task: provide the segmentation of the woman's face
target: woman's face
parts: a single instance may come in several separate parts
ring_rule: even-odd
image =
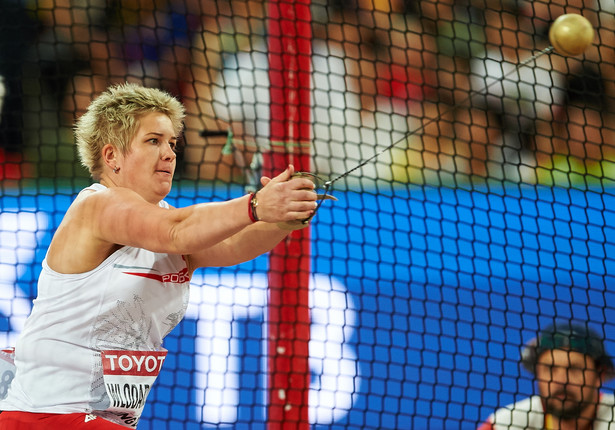
[[[129,150],[125,155],[121,155],[117,165],[120,166],[119,177],[116,181],[120,185],[134,190],[150,203],[156,203],[165,198],[171,189],[173,176],[176,166],[176,153],[177,137],[174,132],[171,120],[165,114],[154,112],[142,116],[139,121],[139,126],[129,146]]]

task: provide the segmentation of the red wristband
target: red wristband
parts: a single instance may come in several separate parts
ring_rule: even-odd
[[[250,197],[248,201],[248,214],[250,219],[253,223],[259,221],[258,214],[257,216],[256,208],[258,205],[258,201],[256,198],[256,192],[252,193],[250,193]]]

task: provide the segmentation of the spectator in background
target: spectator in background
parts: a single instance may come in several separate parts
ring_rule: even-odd
[[[269,87],[266,32],[267,4],[259,0],[204,0],[201,22],[202,31],[196,35],[192,43],[192,54],[189,73],[185,76],[181,91],[187,112],[185,134],[186,146],[183,150],[183,176],[190,178],[228,180],[242,174],[236,170],[248,167],[250,157],[258,147],[268,146],[268,127]],[[234,151],[222,150],[227,142],[226,131],[232,130]],[[208,131],[209,137],[200,135],[202,131]]]
[[[340,19],[330,13],[327,31],[321,38],[336,42],[341,41],[345,54],[347,90],[350,94],[355,91],[360,99],[361,136],[371,136],[360,149],[371,146],[387,147],[395,142],[395,147],[378,158],[377,177],[396,181],[419,183],[429,182],[441,184],[443,175],[455,170],[451,157],[450,147],[440,138],[440,128],[436,121],[432,121],[441,111],[436,95],[437,81],[437,40],[429,22],[425,20],[419,2],[411,0],[357,0],[357,12],[348,7],[341,9],[342,26],[336,20]],[[348,36],[353,34],[353,27],[357,27],[354,39]],[[354,107],[354,103],[348,102],[348,107]],[[323,147],[328,143],[320,142]],[[387,172],[389,164],[391,172]]]
[[[27,46],[23,46],[20,53],[22,60],[19,70],[22,75],[22,90],[20,97],[22,108],[17,114],[22,136],[22,149],[25,161],[33,166],[32,175],[59,177],[85,175],[78,165],[73,143],[71,126],[74,120],[74,107],[75,96],[71,86],[75,73],[89,67],[91,55],[95,57],[102,49],[107,50],[105,44],[106,38],[100,36],[105,14],[105,2],[98,0],[89,1],[87,5],[78,4],[73,0],[41,0],[29,4],[29,12],[37,21],[37,27],[29,33],[31,43]],[[81,91],[88,91],[84,98],[91,98],[90,86],[84,86]]]
[[[581,14],[590,21],[596,32],[594,43],[590,46],[582,56],[568,58],[568,66],[571,71],[576,74],[585,67],[598,68],[599,74],[609,83],[605,89],[607,94],[611,97],[615,97],[615,54],[615,9],[614,2],[610,0],[538,0],[532,1],[524,0],[519,2],[524,14],[531,18],[536,34],[546,38],[552,22],[561,15],[569,13]]]
[[[38,30],[37,18],[28,12],[20,0],[0,0],[0,56],[0,85],[4,90],[0,96],[0,147],[16,152],[22,151],[22,131],[23,125],[21,116],[22,110],[22,71],[25,53],[33,43]]]
[[[162,88],[177,96],[179,89],[179,76],[189,61],[189,42],[195,13],[194,2],[182,2],[143,0],[128,0],[120,2],[108,2],[104,0],[90,0],[85,3],[75,0],[39,0],[31,8],[40,24],[39,31],[33,33],[32,45],[20,53],[23,57],[23,114],[19,114],[19,123],[28,124],[27,128],[22,127],[26,158],[36,163],[39,176],[84,176],[88,173],[79,169],[72,140],[72,124],[85,110],[93,94],[99,94],[109,85],[127,81]]]
[[[435,47],[432,39],[422,34],[420,23],[411,16],[391,12],[381,3],[362,2],[359,11],[347,5],[332,6],[326,3],[313,3],[312,83],[313,171],[325,175],[341,174],[396,140],[401,140],[410,132],[420,127],[424,113],[421,104],[429,75],[436,67],[431,63]],[[187,85],[184,101],[187,109],[186,128],[185,169],[189,177],[212,179],[209,175],[213,172],[227,180],[231,169],[221,170],[235,162],[221,151],[224,141],[215,146],[198,135],[198,131],[231,128],[241,152],[260,152],[269,150],[269,78],[266,40],[263,33],[265,11],[263,3],[243,0],[218,0],[219,15],[208,25],[203,26],[204,32],[194,43],[191,78],[195,85]],[[391,154],[387,153],[355,175],[373,178],[392,178]],[[369,16],[376,18],[391,17],[389,24],[384,18],[365,23]],[[409,160],[404,156],[400,163],[405,168]],[[228,163],[219,163],[220,157],[227,157]],[[215,163],[217,171],[208,166]]]
[[[537,394],[495,411],[478,430],[505,430],[517,429],[603,430],[612,429],[615,422],[615,397],[611,394],[601,393],[600,389],[603,383],[614,376],[614,365],[605,348],[602,337],[585,325],[565,322],[553,325],[547,328],[525,346],[522,352],[522,365],[535,375],[538,390]]]
[[[569,78],[565,110],[553,123],[554,135],[552,141],[552,170],[541,169],[539,176],[540,183],[562,183],[566,185],[576,179],[585,182],[604,178],[615,179],[615,116],[606,91],[605,84],[597,69],[587,69],[583,70],[583,74]]]
[[[609,138],[612,128],[608,125],[613,111],[615,25],[612,0],[488,0],[480,7],[481,21],[477,19],[479,7],[475,2],[472,6],[466,1],[429,0],[421,2],[423,14],[437,29],[439,43],[438,72],[438,87],[441,100],[450,104],[449,111],[454,111],[454,117],[448,113],[439,119],[439,147],[452,146],[456,164],[461,170],[476,176],[552,184],[555,176],[570,181],[558,173],[571,171],[571,165],[582,166],[584,161],[560,156],[579,151],[584,142],[577,133],[575,149],[567,149],[563,143],[566,119],[573,116],[580,125],[580,113],[586,113],[583,123],[595,131],[595,125],[601,123],[605,132],[601,158],[613,160]],[[582,56],[565,58],[555,53],[544,55],[516,71],[517,65],[548,46],[548,31],[552,22],[563,13],[578,13],[587,17],[594,26],[597,34],[595,42]],[[588,111],[569,109],[567,105],[570,89],[584,83],[584,76],[593,75],[596,70],[601,77],[604,92],[602,113],[598,119],[593,107]],[[591,158],[596,156],[595,136],[589,138]],[[604,177],[613,163],[605,161]],[[485,93],[485,96],[469,96],[473,92]],[[593,89],[589,86],[581,90],[590,93]],[[510,73],[501,83],[495,81]],[[590,164],[599,165],[595,157]],[[478,35],[477,27],[484,36]]]
[[[493,0],[484,12],[486,25],[485,30],[486,48],[483,54],[471,60],[471,88],[474,93],[470,105],[470,110],[486,110],[488,117],[486,126],[488,139],[486,154],[486,172],[489,177],[514,181],[536,182],[535,168],[537,163],[536,154],[539,145],[536,139],[541,138],[549,142],[553,134],[551,124],[558,112],[564,110],[567,66],[565,59],[558,55],[542,55],[526,65],[519,67],[520,63],[530,58],[538,51],[548,46],[548,40],[536,35],[531,21],[524,10],[516,2],[508,0]]]
[[[470,0],[424,0],[419,2],[421,19],[425,33],[435,35],[437,42],[437,69],[435,73],[437,77],[437,98],[438,110],[435,116],[431,115],[427,118],[434,118],[433,123],[425,129],[424,138],[432,141],[425,146],[437,150],[431,158],[439,162],[425,165],[440,170],[440,176],[444,172],[453,174],[456,180],[470,180],[469,176],[485,176],[487,153],[492,136],[496,131],[484,109],[468,110],[468,104],[470,89],[470,60],[482,54],[485,44],[485,30],[484,9],[491,6]]]
[[[587,181],[580,176],[588,173],[594,178],[613,178],[615,154],[613,143],[615,102],[615,2],[608,0],[539,0],[521,2],[523,14],[530,18],[537,38],[546,41],[550,26],[554,20],[563,14],[572,13],[580,14],[587,18],[595,29],[596,35],[593,42],[581,56],[563,58],[557,54],[546,55],[565,76],[565,107],[555,110],[553,122],[538,123],[536,138],[537,165],[544,168],[538,171],[538,182],[548,184],[561,183],[567,186],[577,173],[579,180]]]
[[[35,16],[29,12],[20,0],[0,0],[0,161],[0,180],[5,178],[16,179],[20,177],[23,167],[20,163],[23,149],[23,69],[25,54],[32,45],[37,34],[39,25]]]

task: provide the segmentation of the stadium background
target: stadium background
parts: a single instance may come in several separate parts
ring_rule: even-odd
[[[349,77],[372,82],[346,92],[360,99],[367,95],[377,101],[365,110],[376,113],[382,98],[412,100],[412,121],[396,131],[400,114],[393,108],[382,110],[391,123],[363,128],[346,124],[344,137],[359,135],[366,140],[336,140],[336,105],[313,113],[311,120],[320,128],[329,128],[330,152],[317,145],[312,165],[321,176],[334,177],[433,117],[433,109],[444,114],[392,151],[330,190],[340,200],[323,204],[310,229],[310,338],[309,420],[313,428],[474,429],[496,408],[533,393],[533,380],[519,363],[520,347],[553,320],[582,320],[607,338],[607,350],[614,355],[614,194],[612,98],[615,72],[612,7],[606,2],[559,2],[552,12],[579,11],[592,19],[598,32],[595,46],[583,57],[565,60],[566,103],[550,117],[530,117],[537,122],[531,147],[511,147],[517,158],[505,154],[486,161],[490,141],[476,151],[476,134],[465,135],[460,128],[516,130],[505,116],[515,117],[521,130],[528,111],[505,108],[497,126],[484,124],[481,114],[494,109],[492,104],[466,101],[472,79],[461,85],[447,76],[474,76],[468,66],[486,47],[515,45],[506,37],[493,42],[485,32],[504,30],[485,17],[528,16],[522,2],[421,2],[407,4],[410,12],[396,10],[395,3],[358,4],[356,11],[368,11],[374,21],[351,21],[358,29],[395,34],[396,28],[382,29],[378,16],[387,16],[389,24],[406,12],[417,20],[439,50],[432,52],[427,44],[404,48],[435,56],[435,70],[425,59],[423,83],[384,74],[390,85],[368,73]],[[169,202],[176,206],[240,196],[251,183],[244,152],[267,153],[260,115],[234,117],[237,106],[259,107],[258,44],[251,45],[255,60],[246,70],[255,75],[228,74],[213,87],[231,87],[223,98],[217,92],[218,110],[194,102],[202,81],[171,79],[164,66],[204,66],[195,59],[195,17],[210,16],[208,9],[195,13],[188,3],[82,3],[68,2],[25,4],[24,20],[3,22],[0,59],[4,81],[3,115],[17,106],[19,126],[3,117],[0,169],[0,328],[2,345],[12,345],[36,294],[36,280],[48,241],[77,191],[89,183],[73,152],[70,124],[78,109],[104,83],[127,79],[165,87],[199,110],[205,128],[227,130],[219,125],[246,123],[229,157],[226,136],[210,138],[200,157],[190,153],[190,136]],[[170,354],[150,398],[139,429],[267,428],[267,280],[270,260],[265,256],[239,267],[196,272],[187,317],[164,343]],[[62,12],[98,19],[102,10],[107,11],[106,39],[88,38],[89,55],[82,54],[79,28],[96,36],[96,23],[78,21],[70,41],[49,29],[72,28]],[[578,118],[560,116],[570,105],[585,113],[586,128],[581,137],[558,134],[558,126],[579,122]],[[111,48],[100,58],[93,47],[109,46],[132,35],[117,58]],[[532,73],[559,68],[556,54],[548,54]],[[368,57],[361,61],[390,65],[389,73],[406,64],[394,56],[386,61]],[[532,2],[535,33],[554,17],[535,19],[541,2]],[[341,71],[330,65],[315,72],[329,74],[332,84]],[[534,77],[533,92],[554,86]],[[9,90],[16,79],[23,83],[18,99]],[[164,48],[173,48],[175,62],[165,63]],[[165,19],[139,22],[161,10]],[[318,23],[325,7],[321,4],[312,15]],[[20,62],[21,75],[6,71]],[[590,114],[598,111],[601,123],[596,126]],[[105,64],[106,74],[95,68],[98,59]],[[518,26],[516,31],[529,36],[528,27]],[[344,115],[357,114],[350,102]],[[5,12],[18,3],[3,1]],[[544,140],[552,143],[552,152],[544,151]],[[115,61],[132,66],[114,70]],[[331,84],[328,97],[333,99],[337,89]],[[31,38],[16,38],[37,28]],[[219,6],[219,16],[233,16]],[[553,142],[568,142],[564,151]],[[191,134],[200,130],[187,122]],[[253,91],[246,97],[241,84]],[[236,31],[237,46],[244,33]]]

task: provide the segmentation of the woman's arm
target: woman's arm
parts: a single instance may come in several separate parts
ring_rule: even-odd
[[[253,259],[271,250],[292,231],[301,228],[301,224],[284,227],[284,223],[258,222],[247,227],[225,240],[215,245],[188,256],[189,267],[192,271],[200,267],[219,267],[236,265]],[[258,193],[259,202],[264,197],[270,198],[265,194],[276,190],[266,186],[273,180],[267,177],[261,177],[263,187]],[[308,201],[316,207],[315,194],[312,190],[314,186],[310,181],[306,191]],[[271,209],[259,204],[258,215],[262,221],[271,218],[267,212]],[[308,218],[309,217],[294,217],[291,221]],[[314,215],[312,210],[310,216]]]
[[[314,211],[316,195],[307,189],[314,186],[308,178],[291,178],[293,166],[272,180],[258,192],[258,215],[262,222],[253,225],[248,214],[249,195],[223,202],[198,204],[183,208],[165,209],[149,203],[132,190],[118,187],[91,193],[79,199],[71,206],[51,243],[48,254],[48,262],[53,269],[65,273],[79,273],[95,267],[122,245],[147,249],[156,252],[189,255],[192,270],[208,261],[214,248],[229,255],[233,253],[240,259],[255,255],[264,245],[264,238],[269,236],[264,231],[277,231],[275,223],[309,217]],[[271,235],[271,239],[279,241],[285,235],[281,231]],[[245,229],[243,233],[232,240],[226,241]],[[248,243],[263,239],[263,244]]]
[[[236,265],[253,259],[271,250],[290,233],[290,229],[282,229],[275,224],[258,222],[243,229],[229,238],[213,246],[187,256],[188,258],[189,269],[193,271],[200,267],[222,267]]]

